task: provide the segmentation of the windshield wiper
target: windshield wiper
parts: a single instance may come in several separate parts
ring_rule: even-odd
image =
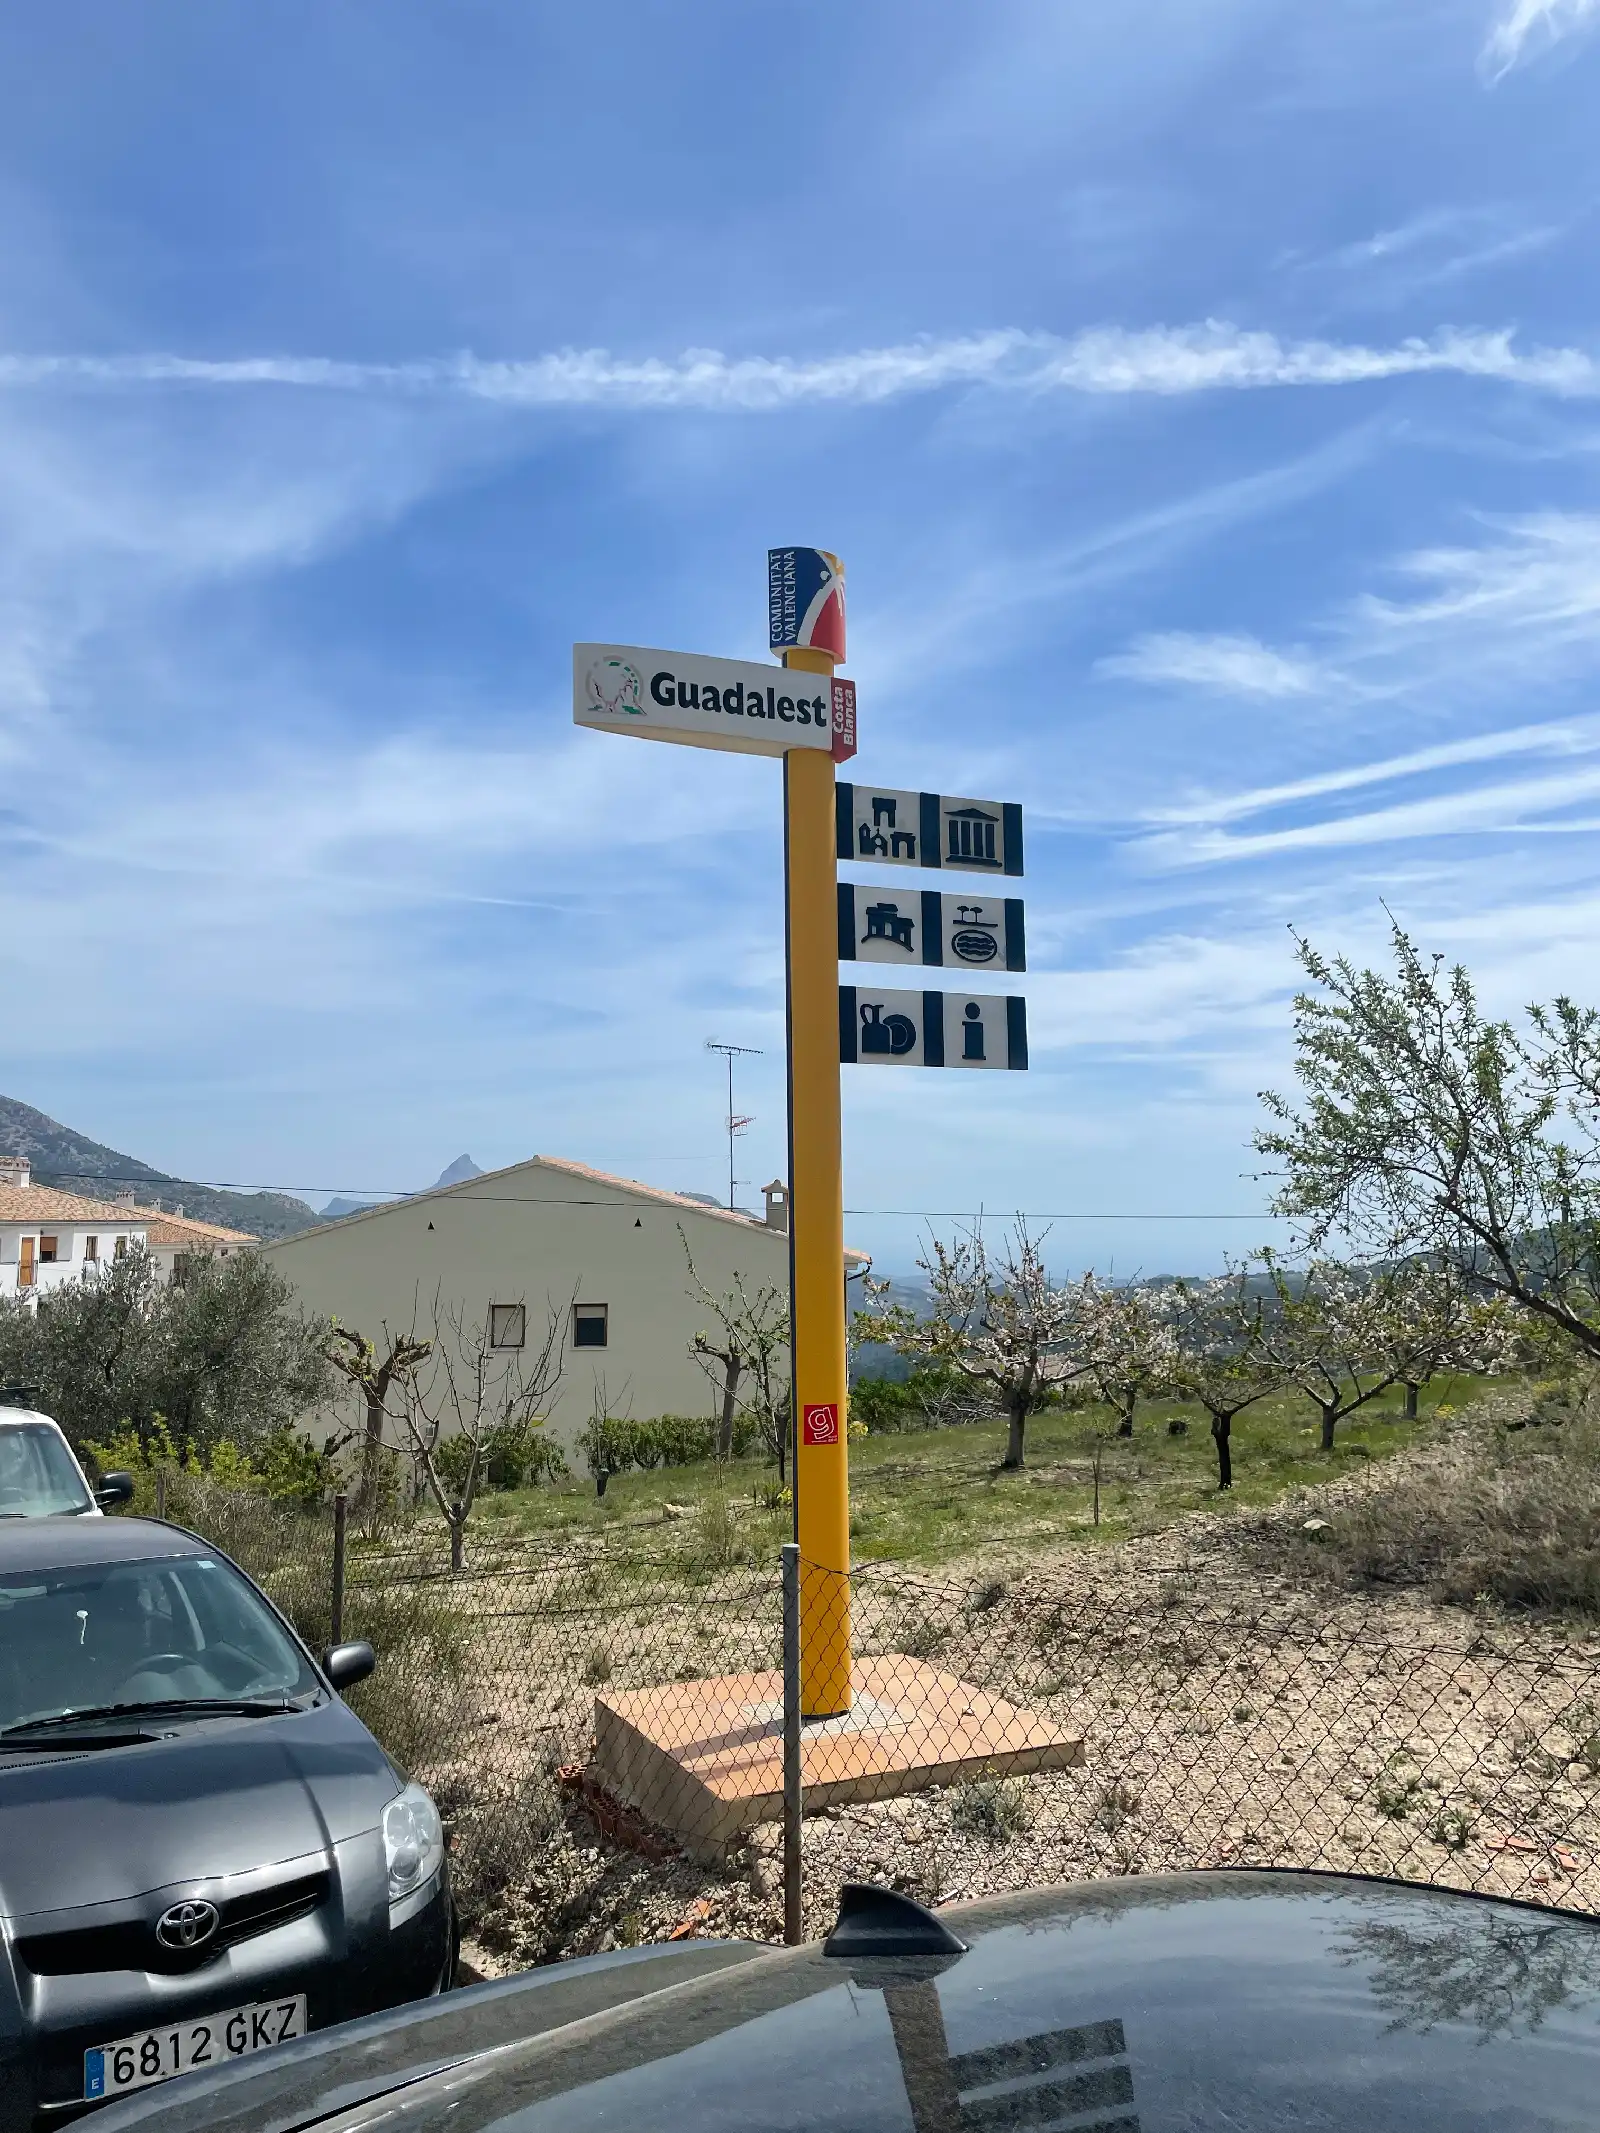
[[[85,1708],[22,1721],[0,1729],[0,1740],[21,1735],[148,1714],[170,1715],[192,1711],[211,1715],[265,1716],[306,1708],[283,1696],[277,1699],[251,1698],[176,1698],[161,1700],[122,1702]]]
[[[55,1722],[46,1720],[26,1723],[0,1731],[0,1753],[24,1752],[33,1748],[86,1749],[108,1749],[148,1743],[160,1738],[156,1734],[141,1730],[90,1731],[78,1734],[63,1729]]]

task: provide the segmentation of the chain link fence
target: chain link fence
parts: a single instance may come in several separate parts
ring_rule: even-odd
[[[1419,1880],[1600,1913],[1600,1650],[1572,1630],[1279,1577],[1227,1577],[1203,1554],[1112,1570],[1095,1561],[954,1577],[875,1565],[815,1587],[791,1550],[788,1616],[779,1544],[699,1513],[641,1536],[592,1531],[550,1540],[473,1535],[467,1571],[451,1575],[443,1536],[427,1528],[375,1537],[351,1532],[341,1554],[336,1521],[195,1483],[173,1494],[168,1513],[234,1555],[318,1649],[339,1632],[373,1641],[378,1669],[349,1699],[401,1765],[431,1787],[452,1829],[456,1880],[468,1936],[491,1965],[518,1965],[691,1932],[777,1939],[825,1932],[845,1880],[876,1880],[933,1904],[1044,1883],[1212,1865],[1316,1868]],[[800,1722],[799,1593],[847,1592],[856,1672],[850,1713]],[[806,1637],[827,1627],[808,1599]]]

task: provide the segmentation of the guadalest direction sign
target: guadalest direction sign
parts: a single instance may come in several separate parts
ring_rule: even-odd
[[[701,747],[781,756],[795,749],[817,749],[843,760],[855,750],[855,691],[853,682],[818,674],[708,656],[618,645],[578,644],[574,646],[574,721],[581,726]]]

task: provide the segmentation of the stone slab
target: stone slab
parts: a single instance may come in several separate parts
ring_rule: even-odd
[[[782,1679],[773,1672],[750,1672],[634,1690],[603,1690],[597,1695],[593,1773],[597,1782],[658,1826],[672,1831],[694,1858],[714,1860],[752,1826],[782,1818]],[[908,1655],[889,1655],[855,1662],[851,1712],[804,1725],[801,1751],[805,1805],[811,1810],[846,1801],[878,1798],[972,1780],[1075,1766],[1083,1761],[1082,1741],[1041,1716]]]

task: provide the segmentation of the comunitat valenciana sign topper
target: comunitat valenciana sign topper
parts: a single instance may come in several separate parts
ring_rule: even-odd
[[[836,785],[833,766],[856,755],[855,685],[834,672],[845,656],[845,570],[832,552],[798,546],[768,552],[769,645],[782,666],[599,642],[574,646],[574,720],[579,726],[680,744],[781,757],[784,765],[788,1027],[790,1232],[795,1434],[795,1528],[801,1556],[801,1675],[804,1715],[823,1718],[849,1710],[853,1692],[847,1444],[847,1386],[840,1101],[840,1064],[1019,1069],[1027,1067],[1026,1019],[1020,996],[839,983],[841,961],[946,968],[953,974],[1025,969],[1022,904],[991,885],[1022,872],[1022,813],[1018,806],[900,789]],[[838,860],[989,876],[958,893],[839,883]]]

